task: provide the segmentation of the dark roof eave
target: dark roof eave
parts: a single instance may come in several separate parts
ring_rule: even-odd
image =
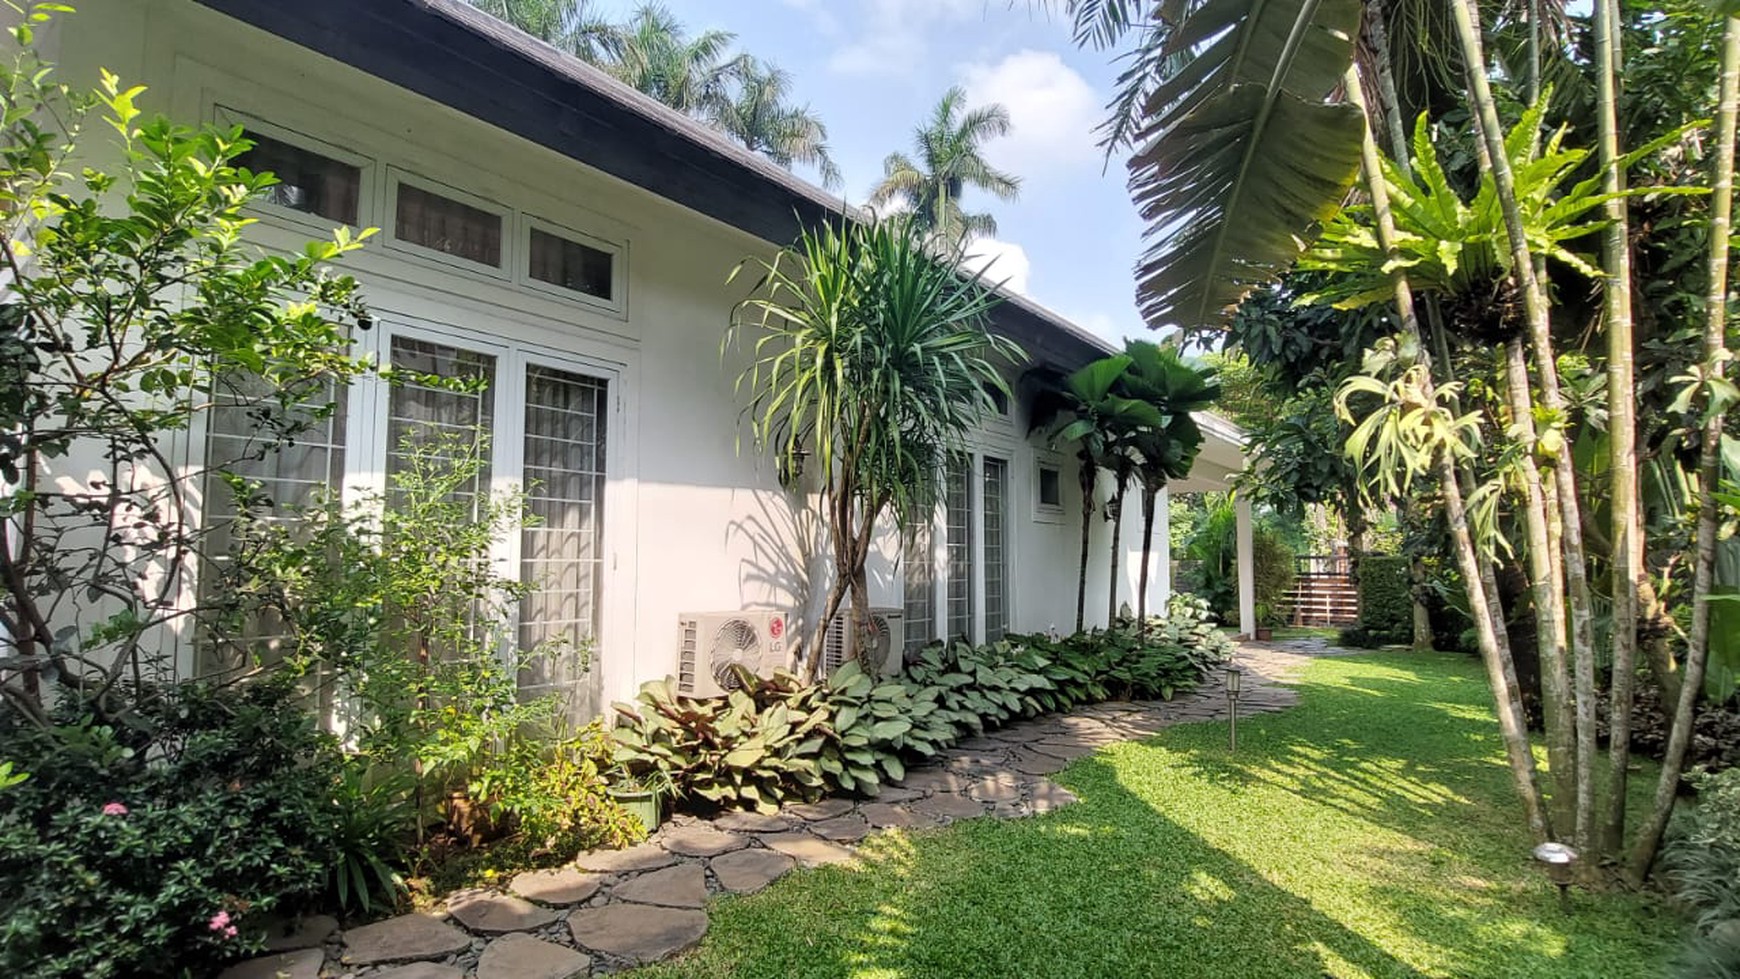
[[[202,5],[505,130],[769,242],[780,245],[795,239],[800,227],[837,218],[848,210],[844,202],[735,144],[708,127],[620,83],[603,72],[534,39],[457,0],[195,0]],[[1021,344],[1034,359],[1074,368],[1114,348],[1029,300],[1006,293],[994,316],[997,330]]]

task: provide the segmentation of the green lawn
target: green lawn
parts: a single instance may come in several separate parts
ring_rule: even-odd
[[[873,839],[865,866],[793,874],[760,895],[715,903],[712,930],[699,950],[682,960],[634,973],[635,977],[1200,977],[1443,976],[1472,977],[1655,977],[1680,930],[1679,920],[1647,896],[1577,894],[1572,916],[1560,914],[1553,891],[1530,865],[1478,663],[1459,655],[1383,653],[1316,661],[1304,679],[1299,708],[1240,723],[1240,753],[1228,755],[1224,724],[1181,726],[1143,743],[1118,745],[1058,775],[1084,802],[1048,816],[1013,822],[979,820],[942,830]]]

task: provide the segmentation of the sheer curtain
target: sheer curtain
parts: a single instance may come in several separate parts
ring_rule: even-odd
[[[604,501],[608,390],[604,380],[535,365],[527,368],[524,443],[524,490],[530,518],[521,531],[521,577],[530,589],[521,602],[520,638],[521,650],[538,651],[521,674],[521,688],[529,695],[558,694],[574,720],[595,716],[601,705],[601,672],[590,668],[590,645],[597,635],[603,576],[602,511]]]
[[[1008,625],[1008,611],[1006,529],[1008,465],[1005,460],[987,457],[983,461],[983,479],[982,498],[984,522],[984,574],[985,642],[992,642],[1004,638]]]
[[[904,646],[909,655],[931,641],[935,635],[935,572],[932,552],[933,532],[930,523],[921,523],[908,530],[904,544],[905,585],[904,590]]]
[[[969,456],[959,455],[952,458],[945,474],[946,547],[948,562],[947,595],[947,636],[951,639],[961,638],[972,639],[974,611],[972,589],[973,555],[974,546],[971,503],[971,486],[972,474]]]

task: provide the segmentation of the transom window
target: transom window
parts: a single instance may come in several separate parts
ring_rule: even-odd
[[[401,241],[451,255],[482,265],[499,268],[502,264],[502,241],[503,219],[501,215],[402,181],[397,184],[394,225],[396,238]]]
[[[278,182],[267,190],[264,197],[266,203],[352,225],[359,224],[362,172],[361,168],[285,142],[249,129],[245,134],[254,146],[237,158],[236,164],[256,173],[271,172]]]
[[[529,232],[529,278],[610,303],[614,298],[614,254],[610,251],[556,234],[534,226]]]

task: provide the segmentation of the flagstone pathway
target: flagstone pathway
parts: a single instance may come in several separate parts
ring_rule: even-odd
[[[869,801],[834,797],[784,808],[776,815],[729,811],[706,820],[678,815],[646,842],[626,850],[583,853],[569,867],[523,872],[500,889],[452,894],[440,912],[409,914],[343,931],[327,916],[305,919],[295,934],[274,937],[269,955],[232,966],[219,979],[570,979],[605,974],[678,954],[699,944],[708,927],[706,903],[718,895],[755,893],[794,869],[854,862],[853,845],[877,830],[928,828],[979,817],[1010,819],[1042,814],[1078,801],[1074,794],[1046,777],[1109,744],[1146,737],[1174,724],[1223,719],[1227,712],[1223,673],[1217,672],[1195,691],[1169,702],[1109,702],[1016,723],[967,739]],[[1246,672],[1240,714],[1278,711],[1296,703],[1297,693],[1283,685],[1314,656],[1340,652],[1315,639],[1241,645],[1234,663]]]

